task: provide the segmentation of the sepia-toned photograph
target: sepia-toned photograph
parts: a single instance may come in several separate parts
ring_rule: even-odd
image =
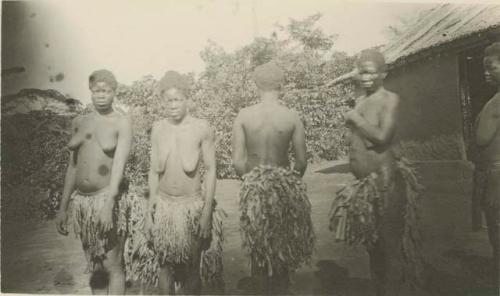
[[[307,0],[106,0],[68,0],[1,1],[1,294],[104,295],[322,295],[347,296],[500,296],[500,1]]]

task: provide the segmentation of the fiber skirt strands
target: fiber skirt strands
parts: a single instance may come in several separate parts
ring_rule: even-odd
[[[193,254],[197,249],[199,239],[197,233],[202,212],[204,205],[204,201],[200,195],[185,197],[160,196],[153,214],[153,222],[150,229],[145,229],[144,218],[146,211],[146,204],[143,197],[137,195],[132,189],[128,197],[130,207],[130,234],[126,241],[125,252],[125,260],[128,279],[141,281],[147,285],[156,286],[158,282],[158,276],[160,265],[165,263],[174,264],[189,264]],[[201,279],[205,285],[214,285],[219,286],[223,285],[222,247],[224,240],[222,222],[226,215],[222,209],[217,209],[214,205],[214,210],[212,214],[212,235],[210,245],[207,250],[202,251],[199,269]]]
[[[120,208],[123,208],[123,201],[121,200],[115,204],[113,211],[113,220],[114,228],[106,232],[102,228],[99,222],[99,215],[100,211],[104,206],[109,197],[109,190],[106,188],[94,193],[82,193],[76,190],[71,196],[69,206],[70,217],[75,234],[81,240],[88,264],[87,269],[93,271],[97,269],[97,264],[102,263],[106,256],[106,253],[115,247],[118,241],[117,235],[126,229],[126,219],[120,216]]]
[[[338,191],[332,205],[330,213],[330,230],[334,232],[337,241],[344,241],[351,245],[362,243],[369,248],[374,245],[379,237],[379,222],[384,214],[384,194],[381,190],[377,174],[373,173],[363,179],[357,180]],[[418,199],[423,187],[419,182],[416,172],[409,161],[401,158],[396,164],[394,182],[404,182],[404,208],[404,224],[402,236],[402,250],[404,279],[411,288],[421,284],[423,269],[422,245],[418,225]]]
[[[315,243],[315,237],[311,217],[311,205],[306,194],[306,186],[295,172],[282,168],[271,166],[259,166],[254,168],[243,177],[243,182],[239,193],[241,214],[240,223],[243,247],[252,260],[260,267],[267,267],[269,276],[279,274],[285,270],[294,270],[304,263],[310,263]]]

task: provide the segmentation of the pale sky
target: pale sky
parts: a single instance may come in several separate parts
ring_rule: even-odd
[[[318,25],[327,33],[340,35],[334,49],[353,54],[364,48],[385,43],[387,38],[383,32],[386,27],[397,22],[399,16],[415,13],[417,9],[426,8],[431,4],[392,3],[322,0],[206,0],[93,1],[60,1],[26,2],[24,6],[16,10],[3,8],[4,30],[10,30],[9,34],[2,34],[2,69],[23,65],[27,71],[22,74],[11,75],[2,80],[2,94],[12,94],[23,88],[53,88],[70,95],[84,102],[89,102],[87,79],[92,70],[107,68],[113,71],[120,82],[128,84],[149,74],[159,79],[167,70],[200,73],[204,66],[199,54],[211,39],[229,52],[250,43],[255,36],[269,36],[277,22],[285,26],[290,18],[301,19],[318,12],[324,14]],[[49,77],[63,72],[65,78],[60,81],[50,82]]]

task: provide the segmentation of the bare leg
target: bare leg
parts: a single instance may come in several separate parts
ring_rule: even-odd
[[[184,293],[191,295],[199,295],[201,292],[201,282],[200,273],[201,247],[201,242],[199,239],[195,239],[193,248],[192,257],[189,263],[186,267],[184,277],[183,276],[184,282],[183,280]]]
[[[289,271],[290,270],[286,269],[275,275],[271,278],[271,287],[274,293],[279,295],[283,295],[290,294],[289,288],[290,280],[289,275]]]
[[[369,250],[371,275],[376,287],[376,295],[396,296],[400,294],[402,286],[403,272],[402,243],[402,236],[404,228],[404,219],[405,191],[404,182],[400,176],[394,175],[389,172],[383,172],[383,185],[381,188],[382,196],[385,196],[385,205],[379,232],[380,237],[373,247]]]
[[[499,245],[500,233],[499,235],[500,227],[500,171],[494,171],[489,174],[486,187],[484,199],[485,197],[483,208],[487,224],[488,232],[489,239],[492,246],[493,257],[498,263],[499,257]]]
[[[255,258],[251,258],[251,277],[253,280],[254,285],[253,289],[254,291],[252,292],[259,294],[264,293],[269,294],[270,286],[270,282],[268,276],[268,270],[267,266],[259,266]]]
[[[252,258],[251,267],[251,276],[256,277],[258,277],[267,276],[268,272],[267,267],[265,266],[259,266],[254,258]]]
[[[498,262],[499,242],[499,216],[498,209],[493,208],[489,208],[484,210],[487,224],[488,234],[489,240],[492,247],[493,254],[493,258],[498,260],[495,262]]]
[[[500,266],[500,252],[499,247],[500,231],[499,222],[500,224],[499,213],[499,209],[491,208],[484,208],[484,212],[487,224],[488,235],[491,246],[492,246],[493,270],[492,278],[500,283],[500,274],[499,270]]]
[[[140,289],[139,294],[142,295],[146,295],[145,293],[146,287],[145,289],[145,284],[142,282],[140,282]]]
[[[117,241],[117,245],[111,250],[107,253],[106,258],[103,262],[103,266],[105,270],[109,273],[109,279],[108,294],[113,295],[125,295],[125,275],[124,268],[123,255],[124,239],[118,236]]]
[[[499,270],[500,266],[500,250],[499,246],[500,242],[500,181],[500,171],[495,170],[489,173],[485,188],[483,204],[483,210],[486,220],[489,240],[492,247],[493,268],[494,266],[492,277],[500,282],[500,274]]]
[[[165,265],[160,267],[160,269],[158,281],[158,285],[160,292],[160,294],[165,295],[173,295],[175,291],[174,290],[174,273],[173,266],[168,264]]]
[[[383,283],[385,282],[385,269],[386,269],[384,260],[385,256],[383,251],[383,247],[381,241],[379,240],[368,250],[370,262],[370,268],[371,278],[374,283],[375,291],[375,295],[380,296],[385,295],[384,287]]]
[[[91,293],[94,295],[105,295],[107,294],[108,286],[109,282],[108,273],[104,268],[101,263],[99,263],[96,269],[97,270],[92,271],[88,269],[91,275],[90,282]]]

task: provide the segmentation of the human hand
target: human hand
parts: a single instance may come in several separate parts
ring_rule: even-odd
[[[211,234],[212,226],[212,208],[210,207],[205,206],[202,213],[200,220],[199,233],[200,238],[205,239],[206,239],[210,238]]]
[[[57,231],[62,235],[63,235],[67,236],[69,232],[68,233],[67,226],[67,217],[68,219],[67,211],[65,210],[60,210],[55,220],[56,226]]]
[[[354,124],[356,125],[359,120],[360,117],[361,119],[361,115],[354,109],[353,109],[349,111],[345,114],[345,120],[347,124]]]
[[[149,233],[152,228],[154,223],[154,219],[153,217],[155,209],[156,209],[157,199],[155,196],[150,196],[145,210],[144,217],[144,233]]]
[[[98,216],[98,222],[103,232],[107,232],[113,228],[113,210],[116,196],[118,195],[117,192],[112,191],[107,197],[107,201],[106,199],[104,206],[100,209]]]

